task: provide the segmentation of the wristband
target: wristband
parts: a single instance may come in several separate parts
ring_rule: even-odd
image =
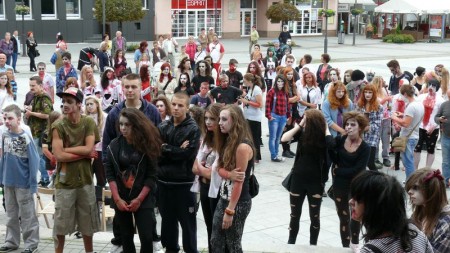
[[[233,216],[234,216],[235,212],[235,210],[232,210],[227,207],[224,212],[228,215]]]

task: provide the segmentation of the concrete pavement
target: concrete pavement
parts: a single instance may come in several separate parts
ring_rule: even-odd
[[[246,223],[243,239],[244,252],[350,252],[350,250],[341,248],[339,232],[339,223],[334,204],[329,198],[324,198],[321,211],[321,229],[319,237],[318,247],[309,247],[309,221],[308,206],[304,203],[297,245],[287,245],[288,227],[290,216],[289,194],[281,187],[281,182],[293,166],[293,159],[289,159],[284,163],[271,163],[266,136],[268,132],[267,120],[263,117],[262,128],[263,142],[266,146],[261,149],[263,158],[260,164],[256,166],[255,172],[260,184],[260,194],[253,201],[252,209]],[[360,69],[364,71],[371,69],[388,81],[390,73],[385,64],[391,59],[398,59],[403,70],[407,70],[413,73],[416,67],[420,65],[430,70],[438,63],[449,65],[450,61],[450,49],[446,43],[420,43],[400,45],[383,43],[379,40],[366,39],[358,35],[355,46],[351,46],[349,37],[344,45],[337,44],[337,38],[333,37],[329,38],[328,52],[331,56],[331,66],[339,68],[342,72],[348,69]],[[292,49],[297,60],[307,53],[313,56],[313,67],[318,66],[318,60],[323,52],[323,37],[295,37],[293,41],[302,46]],[[236,58],[239,62],[240,69],[244,70],[249,60],[247,39],[239,40],[222,40],[226,51],[222,64],[227,65],[229,58]],[[19,57],[18,68],[20,73],[16,75],[18,84],[18,104],[23,104],[24,97],[28,89],[28,78],[35,73],[30,73],[28,65],[29,61],[28,57]],[[107,232],[98,233],[94,236],[95,252],[107,252],[110,247],[109,241],[112,236],[110,225]],[[51,229],[46,229],[43,217],[39,217],[41,224],[41,235],[40,252],[53,252],[53,244],[51,240]],[[51,55],[55,49],[54,45],[39,45],[41,56],[36,58],[36,62],[43,61],[47,63],[47,69],[54,73],[54,68],[49,62]],[[207,248],[207,235],[202,215],[200,210],[197,217],[199,250]],[[73,237],[67,237],[66,252],[83,252],[82,241]],[[97,47],[97,44],[69,44],[69,49],[72,53],[72,63],[76,66],[80,49],[87,46]],[[388,170],[384,167],[383,171],[397,177],[399,181],[403,181],[405,177],[404,172]],[[0,234],[5,235],[5,213],[0,210]],[[437,150],[434,168],[440,168],[442,163],[441,151]],[[134,69],[132,53],[127,53],[128,64]],[[422,154],[421,167],[425,164],[425,154]],[[272,39],[261,39],[259,43],[264,44]],[[54,109],[60,108],[57,101]],[[261,51],[265,52],[267,48],[263,47]],[[295,150],[296,145],[292,144],[292,149]],[[137,235],[134,240],[139,241]],[[330,186],[328,182],[326,189]]]

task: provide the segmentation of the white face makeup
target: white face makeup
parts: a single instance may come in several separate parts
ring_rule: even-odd
[[[345,125],[345,129],[349,137],[352,137],[359,136],[360,128],[358,122],[357,123],[356,119],[352,118],[353,119],[348,119]]]
[[[345,77],[345,82],[348,83],[351,81],[351,75],[348,73],[346,73],[344,77]]]
[[[294,76],[294,75],[293,71],[291,71],[286,74],[286,78],[289,80],[292,80]]]
[[[131,123],[129,122],[128,118],[121,116],[119,120],[119,129],[121,133],[125,138],[129,138],[132,131]]]
[[[345,93],[345,90],[342,88],[340,88],[336,90],[336,94],[335,94],[338,99],[342,99],[340,98],[344,97]]]
[[[280,90],[284,88],[284,81],[282,79],[278,79],[277,82],[277,88]]]
[[[96,101],[95,103],[93,99],[87,99],[85,103],[87,112],[91,114],[96,113],[97,113],[97,106]]]
[[[336,82],[338,79],[338,77],[336,71],[332,70],[329,75],[330,75],[330,78],[332,82]]]
[[[222,133],[229,133],[230,129],[231,130],[233,123],[233,122],[231,118],[230,113],[228,110],[224,110],[220,112],[220,119],[219,123],[220,129]]]
[[[422,191],[419,185],[417,184],[415,184],[410,190],[409,188],[408,194],[410,197],[410,199],[411,203],[417,206],[423,205],[425,203],[425,199]]]
[[[371,91],[364,91],[364,96],[366,100],[366,101],[370,101],[371,100],[373,96],[373,92]]]
[[[205,115],[204,119],[206,127],[208,131],[214,131],[215,128],[216,130],[217,124],[217,118],[213,116],[210,112],[206,112]]]

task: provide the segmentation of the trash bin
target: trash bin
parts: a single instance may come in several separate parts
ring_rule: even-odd
[[[338,35],[338,44],[344,44],[345,38],[345,33],[343,32],[339,32]]]

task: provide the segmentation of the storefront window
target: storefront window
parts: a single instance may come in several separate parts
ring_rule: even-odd
[[[307,7],[311,6],[311,0],[298,0],[294,1],[296,3],[294,3],[295,5],[300,7],[301,6],[309,6]]]
[[[66,10],[67,18],[70,19],[76,19],[81,17],[80,8],[81,10],[81,1],[79,0],[66,0]]]
[[[41,4],[41,14],[43,19],[55,19],[56,17],[56,0],[49,0],[45,1],[42,1]]]
[[[4,0],[0,0],[0,19],[5,19],[5,2]]]
[[[148,9],[147,2],[147,0],[142,0],[142,5],[143,9]]]
[[[318,15],[318,11],[323,5],[323,0],[296,0],[295,4],[300,12],[300,18],[295,21],[290,21],[288,25],[291,33],[296,34],[318,34],[322,33],[322,19]]]
[[[23,4],[29,7],[30,7],[30,13],[25,15],[24,16],[25,19],[31,19],[32,17],[32,6],[30,2],[30,0],[15,0],[15,4],[18,5],[22,5],[22,1],[23,3]],[[16,13],[16,19],[18,20],[22,18],[22,15],[17,15]]]
[[[256,6],[256,0],[241,0],[241,8],[255,8]]]
[[[188,0],[172,0],[172,33],[174,37],[187,38],[190,34],[197,38],[203,27],[206,31],[210,28],[214,28],[215,32],[220,36],[222,31],[221,1],[217,0],[200,0],[196,1]]]

